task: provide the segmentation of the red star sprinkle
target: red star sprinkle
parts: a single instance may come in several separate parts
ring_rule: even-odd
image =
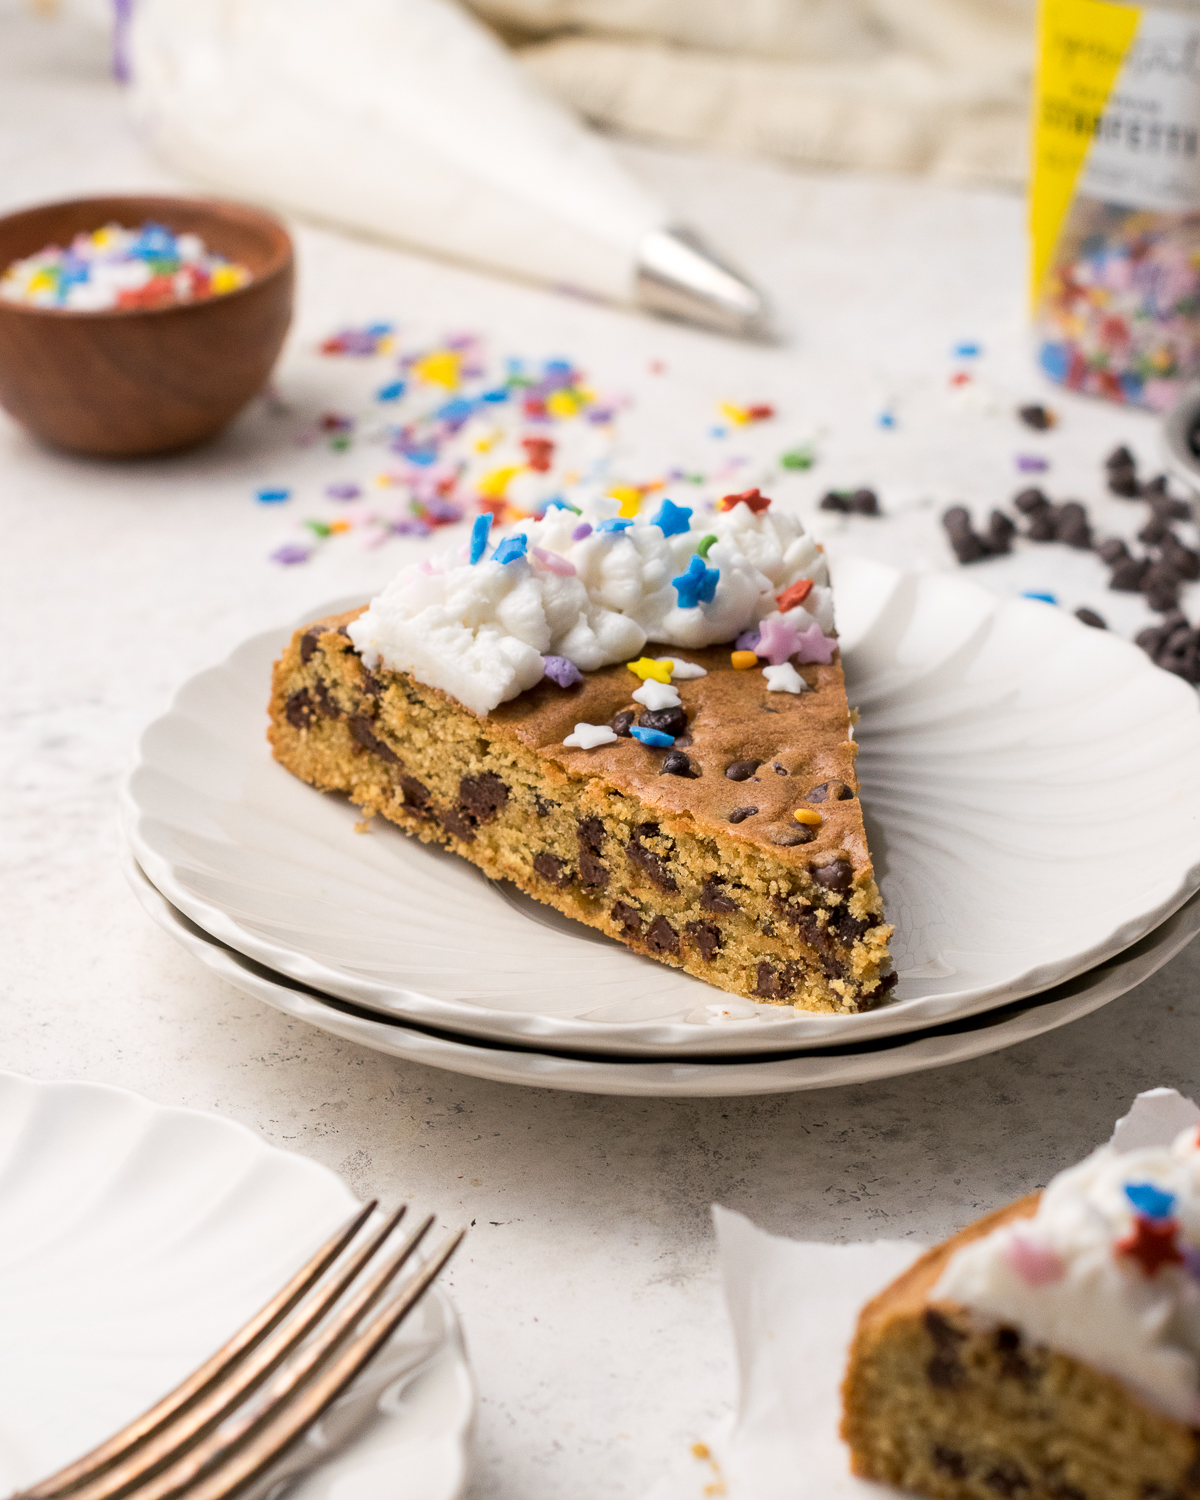
[[[774,417],[775,411],[772,405],[766,403],[752,404],[746,408],[747,418],[751,421],[767,420]]]
[[[1183,1256],[1175,1243],[1179,1224],[1174,1219],[1154,1220],[1138,1214],[1133,1232],[1115,1243],[1117,1254],[1127,1255],[1137,1260],[1146,1278],[1153,1277],[1162,1265],[1183,1263]]]
[[[785,613],[791,609],[803,603],[814,586],[814,581],[810,579],[800,579],[776,596],[776,602],[780,612]]]
[[[745,503],[756,515],[763,512],[771,505],[771,499],[763,496],[757,487],[742,493],[727,495],[720,500],[717,507],[721,511],[729,511],[739,503]]]

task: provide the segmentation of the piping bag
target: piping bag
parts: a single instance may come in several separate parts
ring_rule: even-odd
[[[489,31],[447,0],[139,0],[128,21],[128,68],[134,112],[152,145],[171,163],[215,188],[435,253],[569,290],[683,319],[730,334],[758,337],[767,331],[762,295],[689,230],[671,224],[667,207],[623,168],[604,142],[537,89]]]

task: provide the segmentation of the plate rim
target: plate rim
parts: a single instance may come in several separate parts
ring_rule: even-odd
[[[1200,849],[1171,896],[1133,917],[1126,917],[1102,940],[1057,965],[1035,965],[1010,981],[979,988],[969,1000],[945,996],[919,996],[855,1016],[795,1012],[760,1026],[756,1018],[714,1028],[681,1021],[606,1022],[555,1017],[542,1012],[501,1010],[467,1001],[443,999],[344,973],[272,939],[246,932],[218,903],[192,894],[175,876],[170,862],[144,837],[134,783],[145,764],[144,744],[157,727],[179,711],[180,700],[205,676],[238,678],[238,664],[254,653],[273,658],[297,626],[261,630],[237,644],[220,663],[193,674],[177,688],[167,709],[142,730],[118,797],[123,832],[136,860],[176,907],[219,941],[272,970],[326,994],[375,1011],[382,1019],[397,1017],[486,1040],[516,1040],[520,1044],[563,1044],[622,1057],[645,1049],[684,1052],[699,1057],[826,1047],[835,1031],[859,1032],[867,1036],[901,1036],[939,1024],[938,1018],[911,1017],[911,1007],[924,1001],[940,1002],[952,1012],[945,1020],[982,1013],[1075,978],[1127,949],[1168,920],[1200,887]],[[859,567],[896,588],[907,581],[937,580],[977,596],[991,617],[1003,610],[1039,608],[1025,599],[1005,599],[958,575],[902,570],[865,558],[845,558],[838,568]],[[1116,637],[1109,643],[1156,675],[1160,670],[1127,641]],[[1186,697],[1200,723],[1200,698],[1177,679],[1171,679]],[[345,596],[320,607],[325,614],[348,602]],[[709,990],[717,1003],[727,992],[713,987]],[[310,610],[300,624],[320,616]]]

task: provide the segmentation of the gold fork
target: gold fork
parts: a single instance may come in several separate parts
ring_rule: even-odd
[[[189,1500],[224,1500],[245,1490],[293,1446],[376,1354],[430,1286],[460,1244],[465,1230],[451,1235],[389,1299],[376,1306],[433,1225],[431,1215],[368,1277],[361,1276],[405,1216],[405,1207],[398,1208],[318,1286],[378,1207],[374,1199],[350,1218],[245,1326],[176,1388],[106,1442],[11,1500],[122,1500],[167,1500],[186,1494]]]

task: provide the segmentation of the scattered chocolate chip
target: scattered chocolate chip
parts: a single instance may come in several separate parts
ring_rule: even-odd
[[[431,796],[428,788],[418,780],[402,774],[400,781],[404,796],[404,806],[414,811],[418,816],[431,817]]]
[[[997,509],[991,512],[985,540],[989,551],[993,554],[999,555],[1008,553],[1011,549],[1011,541],[1016,532],[1015,523],[1001,511]]]
[[[931,1456],[932,1463],[935,1468],[958,1480],[964,1479],[969,1471],[965,1457],[960,1451],[940,1445],[934,1445]]]
[[[587,890],[603,889],[607,886],[610,876],[607,866],[591,851],[584,849],[580,852],[579,865],[579,874],[580,884]]]
[[[476,826],[491,821],[507,803],[509,790],[505,782],[494,773],[486,772],[477,777],[465,777],[460,780],[458,792],[458,809]]]
[[[844,782],[834,780],[824,782],[812,788],[806,795],[806,801],[813,803],[822,803],[828,800],[852,800],[854,796],[853,792]]]
[[[400,764],[400,759],[392,749],[375,734],[371,720],[361,715],[350,716],[349,722],[352,734],[359,744],[385,761],[394,764]]]
[[[1142,488],[1143,497],[1152,502],[1159,498],[1167,496],[1169,477],[1164,473],[1160,473],[1147,482]]]
[[[794,966],[788,965],[779,969],[766,960],[758,962],[754,994],[762,998],[771,1000],[784,999],[794,992]]]
[[[572,872],[562,859],[547,851],[543,851],[534,855],[533,868],[536,873],[553,886],[562,887],[570,883],[572,876]]]
[[[299,730],[307,730],[316,716],[314,702],[307,689],[302,689],[287,698],[284,709],[285,717],[292,726]]]
[[[846,948],[853,947],[871,927],[872,921],[866,918],[854,918],[850,913],[848,908],[844,907],[829,922],[827,930],[833,933]]]
[[[1052,427],[1055,419],[1050,411],[1044,406],[1040,404],[1029,404],[1018,408],[1017,415],[1024,424],[1037,431],[1044,431]]]
[[[660,774],[668,774],[689,779],[697,779],[699,773],[694,769],[688,756],[682,750],[672,749],[665,757],[661,767]]]
[[[1018,511],[1027,516],[1050,510],[1050,501],[1043,491],[1036,487],[1029,487],[1019,492],[1013,499],[1013,504]]]
[[[318,649],[320,632],[317,628],[306,631],[301,637],[300,644],[300,654],[302,663],[307,664],[316,653]]]
[[[377,699],[382,697],[384,690],[383,683],[364,666],[361,668],[363,690],[370,696]]]
[[[851,512],[855,513],[875,516],[880,514],[880,510],[877,495],[873,490],[863,488],[853,492],[849,499],[848,508]]]
[[[646,934],[646,942],[651,951],[657,954],[668,954],[679,956],[679,943],[678,934],[664,915],[659,915],[652,922]]]
[[[314,686],[315,705],[318,713],[323,717],[330,719],[337,719],[341,717],[341,712],[335,700],[331,695],[325,682],[318,680]]]
[[[641,713],[638,722],[639,726],[671,735],[673,737],[683,732],[687,726],[686,712],[681,705],[655,710],[646,710]]]
[[[1163,627],[1151,627],[1144,628],[1135,638],[1135,644],[1152,657],[1157,657],[1163,643]]]
[[[1105,620],[1097,612],[1085,607],[1075,610],[1075,617],[1087,626],[1099,629],[1107,629]]]
[[[791,847],[811,843],[816,837],[816,829],[807,825],[793,824],[788,824],[772,830],[767,835],[772,844],[782,847]]]
[[[1111,492],[1123,498],[1135,499],[1139,497],[1141,492],[1141,487],[1133,467],[1117,467],[1109,470],[1108,481],[1108,486]]]
[[[1180,581],[1178,576],[1168,564],[1160,562],[1152,565],[1145,571],[1141,583],[1141,587],[1150,608],[1159,611],[1171,610],[1177,607]]]
[[[691,746],[694,742],[693,735],[688,730],[675,737],[675,748],[683,748]]]
[[[577,827],[577,835],[580,847],[594,853],[598,853],[602,851],[605,835],[604,826],[600,818],[593,816],[588,816],[579,820]]]
[[[678,891],[678,884],[661,855],[646,846],[642,839],[659,835],[658,824],[645,824],[639,826],[625,847],[629,861],[642,870],[662,889],[673,892]]]
[[[1133,455],[1126,445],[1121,445],[1113,450],[1104,461],[1104,467],[1109,470],[1124,468],[1132,468],[1137,465]]]
[[[1150,565],[1149,560],[1144,558],[1136,559],[1131,557],[1117,564],[1111,575],[1109,587],[1116,591],[1137,592],[1141,590],[1142,580]]]
[[[1058,539],[1056,522],[1052,512],[1039,512],[1033,516],[1026,534],[1029,539],[1038,542],[1052,542]]]
[[[1173,538],[1172,543],[1164,549],[1163,558],[1181,578],[1193,581],[1200,578],[1200,553],[1183,545],[1177,538]]]
[[[756,815],[759,810],[757,806],[743,806],[735,809],[728,815],[728,821],[733,824],[739,824],[749,818]]]
[[[728,779],[739,782],[745,781],[754,775],[762,763],[757,760],[742,760],[733,762],[726,768],[725,775]]]
[[[1002,1460],[984,1476],[984,1481],[990,1489],[1007,1500],[1013,1500],[1028,1493],[1032,1486],[1023,1469],[1012,1460]]]
[[[695,946],[706,963],[711,962],[722,945],[722,935],[720,927],[715,923],[700,921],[694,921],[687,924],[685,933],[690,942]]]
[[[784,767],[777,762],[773,762],[773,768],[776,773],[783,776],[786,776],[790,773]]]
[[[966,1376],[965,1370],[960,1360],[955,1356],[947,1354],[936,1354],[929,1359],[926,1368],[928,1382],[936,1388],[945,1389],[954,1388],[964,1383]]]
[[[1092,534],[1085,507],[1078,501],[1068,501],[1058,508],[1055,514],[1055,523],[1057,539],[1067,545],[1083,550],[1089,549],[1092,545]]]
[[[622,901],[618,901],[614,904],[610,914],[614,921],[618,923],[627,936],[641,938],[643,925],[641,916],[634,907]]]
[[[1119,538],[1108,538],[1097,547],[1098,554],[1104,563],[1111,567],[1129,557],[1128,547],[1125,541]]]
[[[952,539],[957,536],[968,535],[972,530],[971,518],[967,509],[962,506],[955,506],[950,508],[943,514],[942,524]]]
[[[1169,536],[1174,540],[1178,540],[1171,531],[1169,523],[1167,518],[1154,514],[1150,519],[1137,533],[1138,539],[1148,545],[1157,545],[1165,540]]]
[[[959,563],[965,565],[981,560],[988,555],[987,543],[973,531],[969,514],[964,507],[956,506],[946,511],[942,519],[952,548]]]
[[[463,842],[468,843],[475,841],[475,833],[473,828],[466,818],[456,809],[452,809],[436,814],[443,828],[449,833]]]
[[[821,865],[809,865],[809,872],[815,882],[825,889],[844,896],[851,888],[853,883],[853,869],[849,861],[842,859],[835,860]]]
[[[636,713],[631,710],[622,710],[615,714],[609,725],[618,737],[630,737],[630,731],[636,720]]]
[[[703,910],[719,913],[731,913],[739,910],[737,901],[727,893],[721,880],[716,877],[710,877],[705,882],[700,894],[700,905]]]
[[[835,491],[827,491],[819,503],[819,508],[826,511],[849,512],[849,495],[843,492]]]
[[[535,807],[536,813],[539,818],[543,818],[548,816],[560,805],[535,792]]]

